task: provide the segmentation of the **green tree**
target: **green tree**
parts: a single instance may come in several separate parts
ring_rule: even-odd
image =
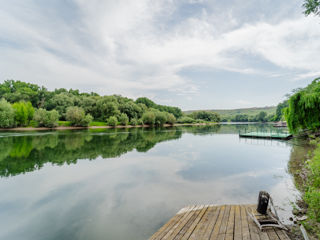
[[[120,124],[125,126],[128,125],[129,119],[127,115],[128,114],[123,113],[121,115],[120,113],[119,120]]]
[[[320,15],[320,0],[304,0],[303,6],[305,10],[304,9],[304,14],[307,16],[311,14]]]
[[[71,125],[74,126],[88,126],[91,122],[93,118],[92,117],[90,114],[85,115],[85,113],[83,109],[79,107],[68,107],[66,113],[66,117],[67,121],[70,121]]]
[[[13,108],[10,103],[8,103],[5,99],[1,99],[0,102],[0,127],[2,128],[6,128],[13,127],[15,124],[15,119],[14,121],[15,116],[15,112]]]
[[[165,112],[156,111],[155,114],[155,124],[159,126],[161,126],[165,124],[167,120],[167,116]]]
[[[33,119],[37,124],[40,127],[48,127],[50,128],[58,126],[59,115],[58,111],[54,110],[48,111],[44,109],[41,108],[36,110],[34,115]]]
[[[154,125],[155,123],[155,113],[152,111],[147,111],[149,112],[145,112],[142,116],[142,120],[144,124]]]
[[[284,100],[284,101],[278,104],[276,110],[276,114],[274,119],[275,121],[279,121],[283,119],[284,117],[284,109],[288,107],[288,100]]]
[[[174,115],[170,113],[167,113],[167,118],[166,116],[167,120],[167,123],[170,124],[174,124],[176,121],[176,119]]]
[[[107,121],[107,125],[110,126],[116,126],[118,122],[118,119],[114,116],[112,116],[108,118]]]
[[[17,125],[20,126],[27,126],[32,119],[35,111],[31,103],[32,102],[17,102],[12,105],[15,111],[15,120]]]

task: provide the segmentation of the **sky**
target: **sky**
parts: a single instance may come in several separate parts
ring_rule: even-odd
[[[320,75],[320,18],[312,16],[307,17],[303,16],[302,0],[147,0],[57,0],[53,1],[33,0],[0,0],[0,81],[11,79],[34,83],[52,90],[56,88],[79,89],[84,92],[96,92],[102,95],[120,94],[134,99],[145,96],[160,104],[179,106],[184,110],[201,109],[225,109],[269,106],[279,104],[292,89],[305,86]]]

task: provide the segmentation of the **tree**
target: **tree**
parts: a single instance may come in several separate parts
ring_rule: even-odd
[[[320,0],[304,0],[303,7],[305,8],[304,13],[307,16],[311,14],[320,15]]]
[[[142,116],[142,120],[144,124],[154,125],[155,123],[155,113],[151,111],[147,111],[149,112],[145,112]]]
[[[275,121],[279,121],[283,118],[284,114],[284,109],[288,107],[288,100],[284,100],[284,101],[278,104],[276,110],[276,114],[274,119]]]
[[[320,78],[314,79],[306,88],[302,89],[291,96],[288,101],[288,107],[285,111],[285,116],[289,130],[293,133],[296,133],[302,130],[310,130],[315,131],[319,129],[320,127]]]
[[[108,126],[116,126],[118,122],[117,118],[114,116],[112,116],[108,118],[107,123]]]
[[[167,116],[165,112],[156,111],[155,114],[155,124],[159,126],[161,126],[165,124],[167,120]]]
[[[91,115],[89,114],[85,115],[85,113],[83,109],[79,107],[68,107],[67,110],[66,115],[66,119],[70,122],[72,126],[88,126],[92,120],[93,119]]]
[[[258,113],[256,117],[257,121],[264,122],[266,121],[267,113],[263,111],[260,111],[262,112]]]
[[[32,102],[17,102],[12,105],[15,111],[15,120],[17,125],[20,126],[27,126],[32,119],[35,111],[31,103]]]
[[[120,124],[125,126],[128,125],[129,120],[127,115],[124,113],[123,113],[119,116],[119,120]]]
[[[174,115],[170,113],[167,113],[167,118],[166,116],[167,120],[167,123],[173,125],[176,121],[176,119]]]
[[[15,125],[15,121],[14,120],[15,114],[14,110],[11,105],[11,104],[6,101],[5,99],[1,99],[0,102],[0,127],[3,128],[7,128],[12,127]]]
[[[56,110],[47,111],[47,110],[41,108],[36,110],[34,115],[33,119],[37,124],[40,127],[48,127],[50,128],[58,126],[59,114]]]

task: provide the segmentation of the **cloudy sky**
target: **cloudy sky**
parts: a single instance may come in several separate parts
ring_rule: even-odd
[[[0,81],[11,79],[26,81],[46,86],[51,90],[55,88],[72,88],[87,92],[94,91],[100,94],[119,94],[133,98],[146,96],[161,104],[180,106],[183,110],[194,109],[209,109],[234,108],[276,105],[292,89],[305,86],[320,74],[320,17],[305,17],[302,13],[302,0],[175,0],[57,0],[53,1],[33,0],[0,0]]]

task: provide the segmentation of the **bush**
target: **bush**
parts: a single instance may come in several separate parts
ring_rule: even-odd
[[[144,125],[144,123],[142,119],[138,119],[138,125]]]
[[[21,101],[23,102],[17,102],[12,105],[15,111],[15,121],[18,126],[27,126],[32,119],[35,111],[31,103],[32,102],[25,102]]]
[[[93,117],[89,114],[85,115],[85,113],[83,109],[79,107],[68,107],[66,113],[66,120],[70,122],[72,126],[88,126],[93,119]]]
[[[1,99],[0,102],[0,127],[2,128],[6,128],[13,127],[15,124],[15,119],[14,121],[15,116],[15,112],[13,108],[10,103],[8,103],[5,99]]]
[[[108,118],[107,121],[107,125],[110,126],[116,126],[118,122],[118,119],[114,116],[112,116]]]
[[[132,118],[130,122],[130,123],[132,126],[136,126],[138,123],[138,122],[136,118]]]
[[[177,122],[180,123],[193,123],[195,120],[194,119],[190,117],[185,116],[180,118],[179,118]]]
[[[124,126],[128,125],[129,120],[127,114],[123,113],[119,116],[119,119],[120,125],[124,125]]]
[[[168,113],[167,116],[167,123],[170,124],[174,124],[176,121],[176,119],[174,115],[170,113]]]
[[[147,111],[149,112],[145,112],[142,116],[142,120],[144,124],[154,125],[155,123],[155,113],[151,111]]]
[[[165,124],[167,120],[167,116],[165,112],[161,112],[157,111],[156,113],[155,111],[155,124],[159,126],[161,126]]]
[[[37,110],[36,110],[34,114],[33,120],[36,122],[38,127],[48,127],[50,128],[58,126],[59,114],[56,110],[47,111],[47,110],[41,108]]]

